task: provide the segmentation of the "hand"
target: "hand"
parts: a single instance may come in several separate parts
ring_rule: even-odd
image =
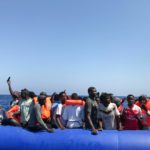
[[[141,105],[141,109],[145,110],[146,111],[147,111],[147,107],[145,105]]]
[[[51,119],[50,116],[47,120],[49,124],[50,123]]]
[[[93,129],[91,133],[93,135],[98,135],[98,133],[96,129]]]
[[[64,130],[65,129],[64,125],[62,128],[61,126],[61,130]]]
[[[123,127],[119,127],[118,130],[118,131],[122,131],[123,129]]]
[[[103,128],[99,128],[96,130],[101,131],[103,130]]]
[[[83,123],[82,128],[85,129],[85,123]]]
[[[8,77],[7,82],[9,84],[11,84],[10,77]]]
[[[47,131],[51,133],[55,132],[54,131],[54,129],[50,128],[48,128]]]

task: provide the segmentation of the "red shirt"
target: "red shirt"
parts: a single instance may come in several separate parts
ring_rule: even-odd
[[[136,105],[132,105],[134,106],[131,108],[125,108],[123,111],[123,116],[124,120],[123,124],[124,126],[124,130],[137,130],[141,129],[139,127],[138,118],[139,120],[142,115],[141,114],[141,108]]]

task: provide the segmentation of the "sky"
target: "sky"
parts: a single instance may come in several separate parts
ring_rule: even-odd
[[[7,94],[9,93],[6,80],[10,75],[13,89],[16,90],[20,90],[24,88],[34,91],[38,94],[41,91],[45,91],[50,94],[62,91],[66,89],[68,94],[75,92],[81,95],[86,95],[88,87],[93,86],[100,92],[107,92],[112,93],[115,95],[125,96],[129,94],[133,94],[137,96],[143,94],[150,95],[150,15],[150,0],[62,0],[20,0],[1,0],[0,3],[0,94]]]

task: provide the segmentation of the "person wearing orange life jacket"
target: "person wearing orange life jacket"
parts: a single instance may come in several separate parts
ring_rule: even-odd
[[[41,116],[44,122],[50,125],[51,123],[51,111],[52,105],[50,96],[48,96],[46,92],[41,92],[39,98],[38,96],[38,101],[39,101],[43,102],[41,104]]]
[[[144,131],[145,130],[150,130],[150,99],[147,99],[146,96],[142,95],[138,98],[138,100],[135,104],[141,108],[142,110],[142,114],[143,118],[142,123]]]
[[[16,126],[20,126],[20,114],[14,115],[15,113],[19,111],[20,107],[19,109],[19,105],[15,105],[13,106],[6,112],[7,122],[8,124]]]

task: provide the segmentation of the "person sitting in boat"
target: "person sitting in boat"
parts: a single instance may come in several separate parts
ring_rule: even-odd
[[[46,100],[47,94],[45,92],[41,92],[39,97],[38,97],[38,101],[34,102],[36,101],[32,101],[30,109],[30,118],[27,125],[28,129],[32,131],[45,130],[49,132],[53,132],[54,131],[48,123],[50,123],[46,120],[49,118],[44,118],[47,117],[47,114],[49,115],[49,112],[48,114],[47,111],[51,109],[49,107],[45,109],[46,105],[45,107],[46,103],[47,99]],[[44,109],[45,111],[43,111],[43,107],[44,105]],[[45,117],[43,118],[42,118],[43,116]],[[37,97],[37,96],[33,96],[36,97]],[[46,111],[46,113],[44,112]],[[51,116],[48,116],[49,117]]]
[[[57,108],[59,103],[60,103],[59,98],[59,93],[58,95],[55,91],[51,96],[52,105],[51,114],[51,123],[53,128],[58,128],[56,121],[56,117],[55,119],[56,115],[55,117],[56,113],[55,115],[56,109]]]
[[[21,90],[21,100],[19,102],[19,108],[18,112],[14,113],[14,115],[16,115],[20,114],[21,120],[20,121],[22,126],[25,127],[26,127],[30,118],[30,112],[29,114],[31,104],[32,102],[32,98],[30,97],[29,90],[25,89]]]
[[[87,99],[85,103],[85,128],[88,129],[92,129],[92,134],[97,135],[95,134],[99,134],[98,133],[96,129],[98,128],[98,105],[96,97],[97,97],[97,92],[95,87],[89,87],[88,90],[89,97]]]
[[[121,130],[121,127],[120,114],[117,108],[116,104],[111,102],[111,98],[110,94],[104,93],[100,96],[99,111],[98,115],[99,121],[100,130],[101,129],[110,130],[114,130],[118,129]]]
[[[63,129],[65,129],[64,125],[64,121],[62,117],[63,111],[63,106],[65,103],[66,98],[67,100],[67,96],[65,91],[64,91],[59,93],[59,97],[58,101],[54,101],[56,102],[52,105],[56,104],[55,105],[55,110],[53,107],[53,125],[58,128]]]
[[[41,92],[39,98],[38,96],[38,100],[39,100],[44,103],[41,105],[41,115],[43,120],[47,125],[51,126],[51,107],[52,109],[51,97],[46,94],[48,93],[45,92]]]
[[[138,130],[142,128],[141,126],[142,124],[141,125],[142,117],[142,112],[140,107],[134,104],[135,103],[134,96],[132,95],[128,95],[127,98],[128,105],[127,108],[125,108],[123,109],[122,118],[123,129],[126,130]]]
[[[21,98],[21,93],[17,91],[13,91],[12,89],[10,77],[7,79],[7,83],[8,85],[9,91],[13,99],[10,103],[10,107],[12,107],[17,104],[18,104],[18,103]]]
[[[141,108],[142,112],[143,120],[142,119],[143,130],[150,130],[150,99],[146,99],[148,98],[144,95],[141,95],[138,99],[138,100],[135,104]]]
[[[79,99],[79,97],[77,93],[73,93],[71,96],[71,99],[70,100],[66,100],[64,108],[62,117],[66,124],[66,126],[65,124],[66,128],[81,128],[83,127],[84,115],[84,106],[85,102]]]
[[[10,125],[17,126],[21,126],[20,123],[20,113],[17,112],[21,109],[20,108],[18,104],[20,102],[16,103],[17,104],[13,106],[7,111],[6,112],[6,117],[4,121],[3,120],[3,125]]]

